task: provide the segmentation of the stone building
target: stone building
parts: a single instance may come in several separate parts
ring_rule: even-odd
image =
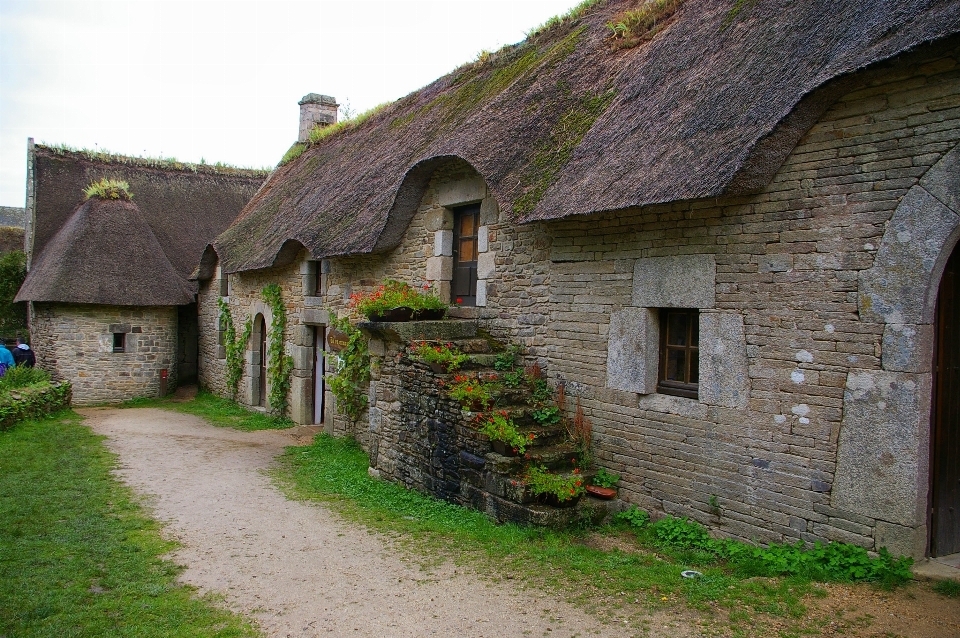
[[[691,0],[629,46],[608,28],[632,2],[610,0],[462,68],[358,121],[299,141],[230,228],[209,246],[198,270],[202,384],[227,391],[216,301],[224,296],[235,323],[252,322],[239,398],[254,405],[265,402],[264,338],[274,320],[259,291],[278,282],[289,320],[284,339],[293,364],[290,417],[358,438],[381,475],[439,494],[429,466],[401,451],[413,441],[426,453],[443,443],[437,416],[408,410],[412,376],[403,364],[403,340],[415,333],[388,326],[367,326],[375,366],[366,416],[355,424],[335,412],[322,381],[329,312],[345,317],[349,296],[390,278],[432,286],[452,301],[464,300],[451,315],[503,342],[519,343],[591,418],[596,463],[621,475],[620,498],[656,512],[692,517],[730,536],[767,542],[838,540],[920,557],[960,551],[956,369],[956,246],[960,230],[960,2],[760,2]],[[474,456],[451,454],[452,471],[468,473]]]
[[[180,164],[173,162],[72,151],[32,144],[28,145],[28,182],[26,228],[28,275],[15,300],[30,302],[30,335],[40,366],[73,384],[73,403],[80,405],[159,395],[163,378],[171,391],[177,384],[197,381],[197,338],[196,284],[189,280],[206,244],[229,225],[266,176],[263,172]],[[133,197],[130,201],[93,198],[84,201],[84,188],[102,178],[125,180]]]

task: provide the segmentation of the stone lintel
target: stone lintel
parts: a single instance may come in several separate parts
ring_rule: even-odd
[[[649,257],[636,260],[634,267],[633,294],[632,305],[637,307],[658,308],[666,307],[708,309],[715,307],[716,271],[715,259],[713,255],[679,255],[663,257]]]

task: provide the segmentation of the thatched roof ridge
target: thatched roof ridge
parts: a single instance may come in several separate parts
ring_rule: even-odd
[[[285,242],[296,239],[314,258],[379,251],[396,245],[432,170],[447,157],[469,163],[485,179],[502,212],[518,223],[750,191],[767,183],[798,140],[857,73],[912,50],[960,34],[960,0],[766,0],[746,4],[731,20],[731,0],[686,0],[672,23],[647,44],[625,51],[611,48],[606,21],[635,2],[614,0],[596,5],[581,18],[494,55],[490,61],[465,66],[383,109],[359,125],[330,135],[275,171],[232,226],[215,241],[226,272],[271,267]]]
[[[39,264],[48,250],[62,250],[64,246],[49,245],[68,223],[75,220],[77,210],[84,202],[83,188],[102,177],[127,181],[143,220],[160,249],[158,257],[166,260],[174,269],[180,279],[186,280],[197,265],[207,245],[233,222],[244,205],[256,192],[265,179],[262,171],[200,165],[191,167],[172,162],[68,150],[61,147],[50,147],[37,144],[34,148],[35,221],[33,231],[33,265]],[[95,260],[99,244],[95,241],[77,248]],[[177,283],[165,296],[178,299],[181,286]],[[131,293],[127,305],[143,296]],[[116,289],[131,290],[117,281]],[[131,262],[126,265],[132,269],[137,263]],[[85,232],[77,236],[89,237]]]
[[[180,274],[166,257],[159,242],[134,201],[91,199],[80,206],[52,239],[31,269],[15,301],[79,303],[110,305],[161,306],[188,304],[194,300],[196,286]]]

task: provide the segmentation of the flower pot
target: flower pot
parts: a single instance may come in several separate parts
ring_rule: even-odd
[[[610,500],[616,497],[618,491],[614,488],[603,487],[591,485],[587,485],[585,488],[588,494],[596,498],[604,500]]]
[[[446,313],[446,310],[439,309],[421,309],[414,311],[413,320],[417,321],[438,320],[443,319]]]
[[[397,307],[385,311],[381,313],[372,313],[369,317],[370,320],[376,322],[403,322],[410,321],[413,315],[413,309],[408,307]]]
[[[494,452],[504,456],[513,457],[519,456],[510,445],[509,447],[504,441],[496,440],[492,440],[491,442]]]
[[[561,501],[554,493],[545,493],[537,496],[537,500],[542,504],[558,508],[569,508],[575,506],[580,499],[580,495],[575,496]]]
[[[428,363],[431,370],[435,373],[440,374],[444,374],[448,372],[448,368],[447,364],[443,363],[435,362]]]

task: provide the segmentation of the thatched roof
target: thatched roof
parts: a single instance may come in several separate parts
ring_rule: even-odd
[[[47,244],[39,259],[35,262],[15,301],[83,303],[110,305],[164,306],[192,303],[196,291],[194,286],[179,274],[165,255],[159,242],[134,201],[92,199],[78,208],[55,236]]]
[[[37,145],[34,151],[35,220],[31,269],[18,298],[37,301],[78,301],[127,305],[162,305],[188,303],[184,290],[196,291],[196,284],[187,281],[207,245],[233,221],[264,180],[265,172],[219,166],[187,165],[169,160],[157,160],[73,151]],[[83,189],[93,182],[106,177],[128,181],[137,214],[127,214],[127,208],[89,206],[84,203]],[[87,276],[87,264],[101,262],[104,254],[125,257],[96,276]],[[154,276],[172,268],[172,277],[163,275],[164,286],[158,289],[154,282],[141,280],[139,275],[155,268]],[[116,246],[120,237],[129,237],[134,246]],[[103,228],[103,235],[91,231],[92,227]],[[114,219],[105,218],[110,212],[118,216]]]
[[[449,75],[375,113],[364,122],[329,135],[277,170],[214,246],[227,272],[271,266],[284,243],[296,239],[316,258],[387,250],[399,242],[434,168],[446,158],[464,159],[485,179],[502,212],[517,223],[752,191],[768,183],[797,141],[842,91],[850,89],[849,76],[893,57],[960,32],[960,1],[924,0],[766,0],[738,3],[728,0],[687,0],[669,25],[647,43],[627,51],[611,46],[608,20],[637,2],[614,0],[593,6],[585,15]]]

